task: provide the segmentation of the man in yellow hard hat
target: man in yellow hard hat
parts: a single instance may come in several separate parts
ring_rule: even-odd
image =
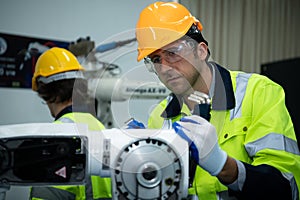
[[[138,61],[143,60],[150,71],[156,73],[159,78],[172,93],[157,105],[153,110],[148,121],[148,128],[174,128],[177,133],[190,143],[191,159],[198,164],[195,174],[191,173],[192,183],[188,193],[198,196],[200,200],[227,199],[300,199],[300,155],[292,122],[285,104],[285,95],[282,87],[264,76],[236,71],[231,71],[209,60],[210,53],[207,42],[201,32],[203,28],[199,20],[194,17],[183,5],[175,2],[156,2],[146,7],[140,14],[136,27],[136,36],[138,44]]]
[[[83,123],[87,124],[90,130],[101,130],[105,129],[104,125],[93,115],[90,113],[91,109],[88,109],[89,100],[87,97],[87,81],[84,77],[82,72],[84,69],[80,64],[75,56],[69,51],[63,48],[54,47],[41,54],[37,61],[34,74],[32,80],[32,88],[47,105],[51,114],[55,119],[54,123]],[[92,176],[88,178],[86,185],[74,185],[46,187],[32,187],[30,193],[30,199],[45,199],[49,200],[66,199],[82,200],[87,199],[108,199],[112,197],[111,190],[111,178],[101,178],[97,176]]]

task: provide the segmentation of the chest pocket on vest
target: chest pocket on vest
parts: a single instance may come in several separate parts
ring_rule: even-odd
[[[227,121],[225,122],[222,130],[219,134],[219,143],[222,149],[226,151],[229,155],[242,160],[244,161],[248,160],[248,155],[245,149],[244,145],[246,137],[249,131],[249,127],[251,123],[251,117],[239,117],[241,118],[236,118],[231,121]]]

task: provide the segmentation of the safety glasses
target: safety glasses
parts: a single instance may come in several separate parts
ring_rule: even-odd
[[[195,43],[192,41],[187,40],[183,40],[172,46],[170,47],[161,51],[160,54],[156,54],[148,56],[144,58],[144,62],[147,68],[150,72],[156,72],[156,67],[159,67],[162,63],[162,59],[163,59],[169,63],[171,64],[174,63],[181,61],[185,56],[191,52],[190,50],[195,48]]]

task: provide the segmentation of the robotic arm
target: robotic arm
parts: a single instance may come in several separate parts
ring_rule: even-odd
[[[82,124],[33,123],[28,124],[4,125],[0,126],[0,188],[9,188],[10,185],[64,185],[83,184],[89,175],[95,175],[103,177],[111,177],[112,181],[112,189],[113,199],[182,199],[187,197],[188,181],[188,144],[182,139],[172,130],[134,129],[112,129],[100,131],[88,131],[87,126]]]
[[[135,42],[137,38],[133,37],[126,40],[118,41],[102,44],[94,48],[94,42],[89,40],[84,40],[80,39],[77,43],[73,43],[69,48],[77,57],[84,56],[84,60],[80,62],[85,68],[84,75],[88,81],[88,88],[90,97],[97,99],[97,104],[95,105],[97,118],[104,124],[106,128],[112,128],[117,127],[116,117],[113,117],[111,104],[115,102],[117,103],[124,102],[131,99],[162,99],[169,95],[170,91],[161,83],[158,81],[146,81],[142,78],[140,73],[133,70],[130,71],[125,74],[121,74],[121,68],[116,64],[104,62],[103,60],[116,60],[116,56],[125,55],[122,49],[127,53],[133,52],[125,47],[128,44]],[[118,54],[109,58],[104,58],[103,52],[107,52],[106,56],[114,50],[119,51],[114,53]],[[140,77],[140,81],[136,79]],[[127,76],[131,75],[131,77]]]

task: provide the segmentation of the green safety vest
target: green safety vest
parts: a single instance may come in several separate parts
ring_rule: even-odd
[[[91,176],[87,181],[87,185],[67,185],[63,186],[41,187],[35,187],[31,188],[30,197],[33,200],[38,200],[45,199],[52,200],[61,199],[84,200],[92,199],[97,200],[112,199],[111,186],[111,178],[101,178],[98,176]],[[101,130],[105,129],[104,125],[99,121],[95,117],[88,113],[80,113],[74,112],[65,114],[53,123],[84,123],[88,125],[89,130],[94,131]]]
[[[281,86],[273,82],[269,79],[258,74],[253,74],[236,71],[229,71],[219,66],[217,72],[220,72],[222,80],[216,77],[216,84],[214,96],[212,100],[211,120],[210,121],[216,128],[218,135],[218,142],[221,148],[228,153],[228,155],[240,161],[254,165],[267,164],[280,170],[289,181],[293,191],[294,199],[299,199],[300,183],[300,156],[295,134],[292,122],[285,104],[285,96],[284,91]],[[173,122],[179,120],[182,116],[192,115],[187,105],[181,103],[170,95],[156,106],[151,113],[148,122],[148,128],[153,128],[158,129],[163,127],[171,128]],[[217,178],[213,176],[198,166],[196,172],[192,188],[188,189],[190,194],[196,194],[201,199],[207,199],[212,200],[217,199],[217,193],[221,193],[228,190],[226,186],[219,182]],[[169,110],[170,115],[165,114]],[[219,87],[222,82],[223,88]],[[223,97],[223,107],[221,102]],[[179,111],[174,113],[174,109]]]

